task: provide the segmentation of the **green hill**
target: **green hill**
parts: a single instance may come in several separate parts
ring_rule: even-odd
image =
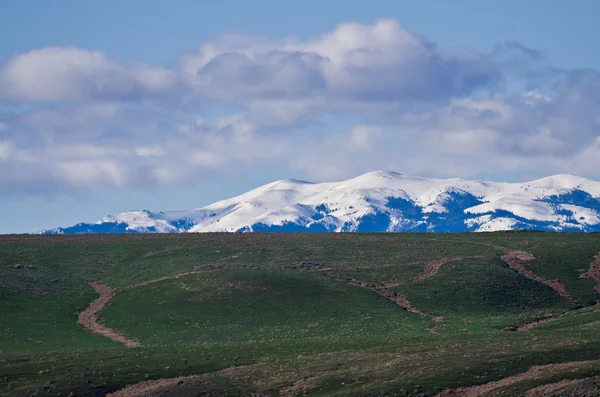
[[[600,297],[596,289],[600,264],[593,260],[600,250],[600,235],[527,232],[471,234],[206,234],[152,235],[0,236],[0,396],[103,396],[110,392],[117,396],[277,395],[354,396],[374,395],[403,396],[468,396],[536,395],[567,392],[576,395],[594,395],[600,373],[600,310],[595,304]]]

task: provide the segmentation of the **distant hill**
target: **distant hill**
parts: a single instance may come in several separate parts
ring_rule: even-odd
[[[511,230],[530,230],[584,232],[600,231],[600,183],[572,175],[560,174],[524,183],[504,183],[459,179],[435,179],[407,176],[395,172],[375,171],[345,181],[328,183],[313,183],[295,180],[282,180],[268,184],[236,197],[220,201],[202,208],[180,211],[152,212],[146,210],[132,211],[106,217],[95,223],[80,223],[74,226],[43,230],[43,234],[106,233],[249,232],[469,232]]]

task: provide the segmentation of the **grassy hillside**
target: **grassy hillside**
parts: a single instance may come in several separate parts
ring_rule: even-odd
[[[594,278],[581,278],[600,249],[600,234],[549,234],[536,231],[474,234],[268,234],[0,236],[0,396],[105,395],[136,384],[126,395],[303,395],[487,395],[524,395],[528,391],[591,395],[600,373],[600,312]],[[98,325],[138,342],[140,347],[128,347],[78,323],[79,316],[98,296],[89,282],[100,283],[113,293],[98,313]],[[576,300],[572,303],[556,292],[557,283]],[[516,267],[509,254],[517,251],[521,253]],[[519,266],[536,275],[524,274]]]

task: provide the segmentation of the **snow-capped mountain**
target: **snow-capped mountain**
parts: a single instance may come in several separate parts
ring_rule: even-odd
[[[295,180],[282,180],[268,184],[236,197],[193,210],[160,212],[134,211],[108,216],[93,224],[82,223],[69,227],[41,231],[45,234],[163,232],[278,232],[282,231],[337,232],[452,232],[524,229],[555,231],[600,231],[600,183],[571,175],[556,175],[525,183],[503,183],[458,179],[433,179],[407,176],[393,172],[375,171],[345,181],[329,183],[312,183]]]

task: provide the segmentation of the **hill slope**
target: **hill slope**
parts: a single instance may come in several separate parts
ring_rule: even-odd
[[[375,171],[345,181],[318,184],[294,180],[282,180],[268,184],[236,197],[193,210],[160,212],[134,211],[108,216],[94,224],[82,223],[69,227],[41,231],[46,234],[160,232],[276,232],[280,231],[341,232],[452,232],[514,230],[518,229],[556,231],[600,231],[600,183],[575,176],[562,174],[523,183],[503,183],[458,179],[432,179],[407,176],[393,172]]]
[[[0,236],[0,396],[205,396],[478,396],[482,397],[548,395],[597,395],[600,366],[600,319],[598,263],[600,234],[499,232],[450,234],[418,233],[371,234],[367,233],[245,233]]]

